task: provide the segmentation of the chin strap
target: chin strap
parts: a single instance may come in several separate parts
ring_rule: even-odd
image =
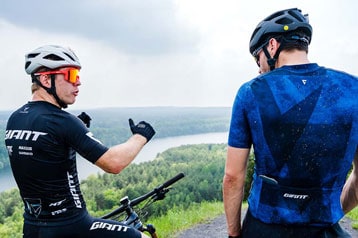
[[[37,78],[34,74],[31,75],[32,79],[32,82],[35,82],[47,91],[50,95],[54,96],[54,97],[56,101],[62,109],[63,108],[67,108],[68,105],[61,100],[58,96],[56,92],[55,81],[55,75],[52,74],[50,75],[51,79],[51,88],[48,88],[42,85],[42,84]]]
[[[282,49],[285,44],[285,43],[286,42],[282,41],[274,56],[272,58],[268,51],[266,47],[263,47],[263,50],[267,59],[267,62],[270,68],[270,72],[271,71],[275,69],[275,65],[279,56],[280,53]]]

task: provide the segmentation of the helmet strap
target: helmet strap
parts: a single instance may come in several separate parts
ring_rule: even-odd
[[[275,66],[277,59],[278,58],[272,57],[271,56],[266,48],[267,47],[263,47],[263,50],[267,59],[267,62],[270,68],[270,72],[271,71],[275,69]],[[277,53],[276,51],[276,53],[275,56]]]
[[[47,90],[46,90],[49,94],[53,95],[57,102],[60,106],[62,108],[67,108],[67,104],[62,101],[58,96],[56,92],[55,81],[55,75],[53,74],[50,75],[51,79],[51,88],[50,88]]]
[[[50,75],[51,79],[51,88],[48,88],[42,85],[42,84],[37,78],[34,74],[31,74],[32,80],[32,82],[36,82],[39,85],[46,90],[46,92],[53,96],[61,108],[67,108],[68,105],[61,100],[58,96],[56,92],[55,81],[55,75],[53,74]]]
[[[275,55],[272,58],[268,51],[266,47],[263,47],[263,50],[267,59],[267,62],[270,68],[270,72],[271,71],[275,69],[275,65],[280,53],[282,50],[285,43],[285,42],[283,39],[280,43],[280,45],[276,51]]]

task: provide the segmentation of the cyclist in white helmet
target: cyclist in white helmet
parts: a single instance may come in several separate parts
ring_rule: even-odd
[[[60,46],[46,45],[26,54],[25,70],[32,77],[32,100],[14,112],[9,118],[6,129],[5,142],[7,147],[13,174],[18,185],[25,209],[24,215],[23,238],[30,238],[44,237],[48,238],[83,237],[132,237],[138,238],[149,237],[136,230],[114,221],[94,218],[88,214],[80,188],[76,165],[76,153],[107,172],[117,174],[130,164],[143,147],[153,136],[155,132],[151,125],[143,120],[135,126],[133,119],[129,119],[129,125],[133,135],[124,143],[108,148],[95,138],[85,125],[89,125],[90,117],[83,114],[79,117],[85,121],[61,109],[74,103],[79,92],[80,81],[79,72],[81,65],[78,58],[72,50]]]

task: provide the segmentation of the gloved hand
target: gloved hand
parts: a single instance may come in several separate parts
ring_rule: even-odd
[[[136,126],[131,118],[129,120],[129,125],[131,130],[133,134],[139,134],[143,136],[147,139],[147,142],[154,136],[155,132],[155,131],[152,126],[148,123],[144,121],[139,122]]]
[[[83,112],[79,115],[78,114],[78,118],[81,119],[88,129],[90,126],[91,117],[87,114],[88,113]]]

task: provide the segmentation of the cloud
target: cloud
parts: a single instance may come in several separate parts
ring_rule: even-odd
[[[0,90],[0,109],[14,109],[30,99],[30,77],[24,73],[24,54],[44,44],[57,44],[71,47],[79,57],[82,65],[80,94],[75,105],[69,108],[82,108],[128,106],[231,106],[238,88],[245,82],[256,76],[258,70],[248,51],[248,44],[252,31],[263,18],[277,10],[293,7],[301,8],[304,13],[309,13],[313,31],[313,37],[309,55],[311,61],[329,67],[335,68],[357,74],[356,59],[358,55],[358,49],[354,40],[358,35],[355,10],[358,6],[358,2],[351,0],[340,2],[333,0],[300,1],[277,0],[271,3],[259,0],[244,1],[230,0],[122,0],[67,0],[54,2],[37,0],[29,1],[25,0],[7,1],[2,0],[0,11],[0,45],[1,49],[0,68],[3,80],[3,86]]]
[[[51,1],[33,0],[31,1],[23,0],[17,1],[4,1],[0,9],[0,15],[5,19],[19,26],[51,33],[61,34],[68,34],[85,38],[109,44],[115,48],[130,54],[162,54],[170,52],[177,52],[185,48],[191,47],[195,50],[197,37],[194,31],[188,28],[183,27],[176,19],[176,9],[173,1],[161,0],[132,0],[110,1],[83,0],[67,1],[57,1],[55,4]]]

